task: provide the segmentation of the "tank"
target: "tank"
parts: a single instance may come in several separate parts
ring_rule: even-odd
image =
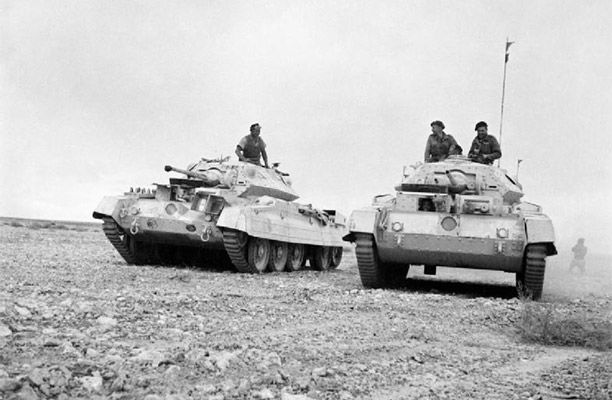
[[[424,274],[435,275],[437,266],[497,270],[516,274],[517,290],[534,299],[541,298],[544,279],[546,257],[557,254],[554,242],[554,229],[551,221],[537,204],[521,201],[523,194],[521,185],[500,168],[473,162],[462,156],[452,156],[442,162],[419,164],[404,169],[401,183],[395,187],[397,193],[375,196],[371,206],[353,211],[348,222],[348,233],[343,239],[355,243],[359,273],[363,286],[371,288],[389,287],[405,280],[410,265],[424,265]]]
[[[128,264],[175,264],[203,266],[217,266],[224,265],[245,273],[259,273],[267,271],[297,271],[309,263],[312,268],[318,270],[332,269],[338,266],[342,257],[343,235],[346,231],[346,218],[333,210],[323,210],[295,202],[298,196],[291,186],[289,174],[280,171],[277,163],[270,169],[244,162],[230,162],[226,159],[203,159],[183,169],[165,165],[165,171],[180,173],[183,177],[171,177],[168,183],[155,183],[151,189],[133,188],[122,195],[104,197],[93,213],[93,217],[102,220],[104,232],[111,243]]]

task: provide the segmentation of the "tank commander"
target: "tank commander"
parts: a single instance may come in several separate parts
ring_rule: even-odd
[[[495,159],[499,159],[501,156],[501,149],[499,144],[495,137],[488,134],[488,126],[486,122],[480,121],[475,125],[475,129],[477,135],[472,142],[470,149],[467,156],[473,161],[484,164],[492,164]]]
[[[249,162],[257,165],[261,165],[260,159],[263,158],[265,167],[269,168],[266,150],[266,144],[260,136],[261,126],[257,123],[255,123],[250,126],[250,134],[243,137],[237,145],[235,152],[240,161]]]
[[[433,162],[442,161],[450,155],[461,154],[462,150],[452,135],[447,134],[444,132],[445,126],[442,121],[436,120],[431,123],[432,133],[428,138],[426,145],[424,157],[424,162]]]
[[[587,252],[587,248],[584,244],[584,238],[579,238],[576,244],[571,249],[574,254],[573,259],[570,264],[569,271],[572,272],[574,268],[578,268],[582,274],[585,272],[585,257]]]

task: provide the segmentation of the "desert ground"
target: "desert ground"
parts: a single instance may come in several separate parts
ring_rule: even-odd
[[[99,224],[39,221],[2,218],[0,222],[0,399],[144,399],[148,400],[219,399],[612,399],[612,258],[595,253],[588,255],[586,274],[568,273],[569,249],[559,249],[559,255],[548,259],[543,301],[537,303],[515,297],[514,275],[486,271],[441,269],[436,277],[424,276],[420,267],[412,267],[403,287],[391,290],[365,290],[361,285],[353,251],[348,244],[338,270],[248,275],[219,270],[149,266],[128,266],[106,239]]]

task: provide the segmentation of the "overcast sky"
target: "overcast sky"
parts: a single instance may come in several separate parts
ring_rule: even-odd
[[[0,216],[7,216],[88,221],[101,197],[168,179],[164,164],[182,167],[199,158],[233,154],[235,146],[252,122],[260,122],[271,161],[281,161],[281,169],[291,173],[301,201],[323,208],[336,208],[348,215],[352,209],[369,204],[373,195],[392,192],[404,167],[422,159],[431,120],[441,119],[466,151],[474,135],[474,124],[481,119],[489,122],[491,132],[499,138],[500,108],[506,36],[516,43],[510,48],[502,141],[502,166],[515,175],[517,158],[523,159],[519,175],[528,201],[539,203],[554,221],[559,242],[567,246],[583,235],[594,251],[609,251],[612,225],[612,162],[610,157],[612,116],[612,1],[471,1],[150,1],[1,1],[0,96]]]

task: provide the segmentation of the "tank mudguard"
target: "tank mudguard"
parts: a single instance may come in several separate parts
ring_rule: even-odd
[[[246,220],[246,216],[244,212],[242,207],[228,207],[226,206],[221,213],[217,222],[217,226],[229,228],[238,230],[243,231],[247,231]]]
[[[376,230],[376,226],[380,213],[379,209],[372,208],[353,211],[349,219],[348,226],[349,233],[343,237],[344,241],[354,242],[354,233],[367,233],[374,234]]]
[[[299,212],[297,207],[291,203],[274,200],[271,204],[255,204],[239,207],[225,207],[221,213],[217,222],[218,228],[228,228],[246,232],[248,235],[265,239],[293,243],[299,243],[318,246],[343,246],[341,236],[344,231],[344,226],[329,222],[321,221],[314,215]]]
[[[554,255],[558,253],[554,244],[555,238],[554,229],[552,223],[548,217],[542,214],[538,215],[531,215],[525,216],[525,227],[528,244],[537,243],[543,243],[547,245],[547,255]]]
[[[93,218],[101,219],[105,216],[112,216],[114,211],[117,207],[119,201],[119,197],[115,196],[105,196],[95,209],[93,213]]]

